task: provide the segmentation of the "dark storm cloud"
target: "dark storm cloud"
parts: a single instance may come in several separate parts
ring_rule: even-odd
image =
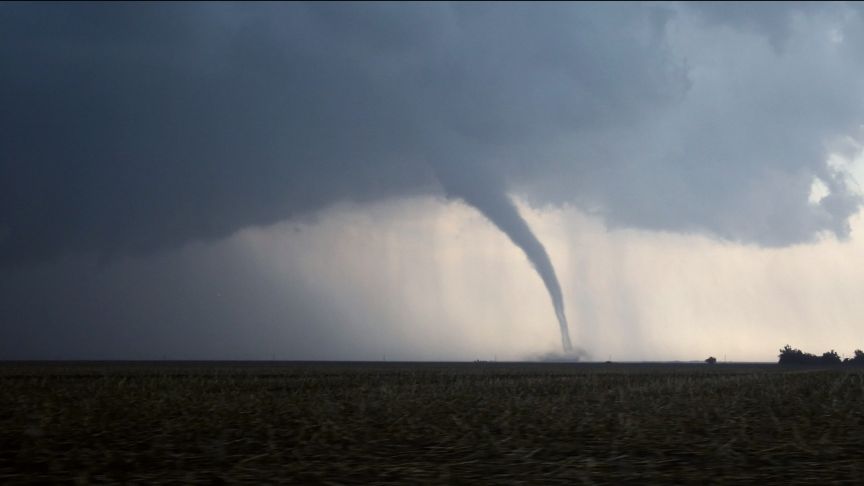
[[[853,132],[862,114],[854,44],[831,53],[812,43],[789,45],[800,30],[824,25],[796,27],[798,8],[622,5],[436,4],[417,5],[311,4],[4,4],[0,10],[0,144],[0,263],[5,265],[85,251],[103,256],[168,249],[191,240],[223,237],[241,228],[297,217],[342,199],[361,201],[440,190],[435,172],[465,172],[466,180],[483,181],[476,173],[495,173],[511,189],[538,203],[572,203],[603,215],[610,224],[712,233],[731,239],[777,245],[805,241],[825,229],[843,237],[859,204],[844,175],[826,166],[825,140]],[[730,45],[714,45],[698,32],[730,26],[786,46],[763,54],[752,39],[730,36]],[[712,63],[736,49],[752,70],[738,73]],[[816,207],[807,200],[813,177],[819,177],[833,192]],[[859,26],[858,15],[850,12],[838,26]],[[835,4],[826,12],[846,11]]]
[[[864,93],[862,8],[843,4],[410,4],[297,4],[158,3],[40,4],[0,3],[0,322],[0,353],[8,357],[151,356],[154,348],[196,357],[226,357],[232,352],[260,353],[259,344],[287,332],[293,357],[367,357],[376,347],[355,350],[369,316],[358,312],[354,328],[329,308],[338,295],[314,296],[292,275],[285,287],[260,281],[224,239],[244,228],[307,217],[334,203],[433,194],[462,199],[484,213],[519,246],[540,273],[563,323],[563,299],[547,254],[506,195],[515,193],[531,204],[572,204],[618,226],[701,233],[765,246],[811,241],[825,231],[844,238],[862,202],[846,169],[826,163],[830,151],[860,151]],[[814,179],[828,188],[824,199],[810,201]]]
[[[526,139],[534,143],[555,132],[589,123],[611,123],[630,97],[640,106],[659,96],[650,85],[633,94],[624,75],[633,71],[633,55],[644,54],[641,70],[655,72],[650,45],[631,45],[625,37],[603,46],[595,39],[609,27],[588,15],[591,11],[520,5],[501,11],[478,5],[372,6],[336,5],[3,5],[0,55],[5,68],[0,87],[0,126],[4,150],[0,179],[3,263],[39,259],[75,250],[106,254],[158,249],[193,239],[224,236],[244,226],[272,223],[347,197],[359,200],[433,189],[430,164],[447,163],[454,154],[468,151],[484,164],[495,147]],[[657,28],[624,11],[615,24],[638,24],[644,31]]]

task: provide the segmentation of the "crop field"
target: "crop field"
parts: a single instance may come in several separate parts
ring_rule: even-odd
[[[0,484],[71,481],[81,483],[111,482],[357,484],[450,483],[550,484],[763,482],[768,483],[864,483],[864,375],[858,370],[785,369],[775,365],[437,363],[159,363],[0,363]]]

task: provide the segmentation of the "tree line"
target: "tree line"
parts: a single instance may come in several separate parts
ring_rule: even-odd
[[[842,359],[836,351],[832,350],[824,353],[820,356],[804,352],[787,345],[780,350],[779,359],[779,365],[847,365],[864,366],[864,350],[856,349],[852,358],[848,358]]]

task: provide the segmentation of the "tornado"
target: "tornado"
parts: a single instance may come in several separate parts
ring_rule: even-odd
[[[573,349],[570,339],[568,324],[565,313],[561,288],[553,266],[546,250],[519,212],[511,197],[504,191],[503,186],[475,173],[473,178],[462,173],[459,177],[448,177],[448,172],[438,170],[439,179],[449,195],[457,197],[478,210],[499,229],[508,236],[513,243],[522,250],[543,282],[550,297],[559,325],[563,350],[565,354],[571,354]]]

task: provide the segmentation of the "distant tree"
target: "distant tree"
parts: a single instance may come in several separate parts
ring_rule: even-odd
[[[841,359],[837,352],[832,349],[831,351],[823,353],[823,354],[820,358],[820,364],[829,365],[836,365],[841,364]]]
[[[852,360],[842,360],[838,353],[833,350],[826,352],[819,356],[804,352],[787,345],[780,350],[779,360],[779,364],[784,365],[827,365],[832,366],[844,363],[850,364],[854,362],[864,365],[864,352],[856,350],[856,357]]]
[[[779,364],[783,365],[798,364],[804,364],[804,353],[797,349],[792,348],[789,344],[780,349],[779,360]]]
[[[857,366],[864,366],[864,351],[858,349],[854,350],[854,357],[850,359],[848,358],[844,360],[844,364],[845,363]]]
[[[779,360],[779,364],[784,365],[813,365],[820,364],[821,358],[809,353],[805,353],[788,345],[787,345],[780,350]]]
[[[712,365],[716,364],[717,360],[715,357],[711,356],[705,360],[705,363]]]

